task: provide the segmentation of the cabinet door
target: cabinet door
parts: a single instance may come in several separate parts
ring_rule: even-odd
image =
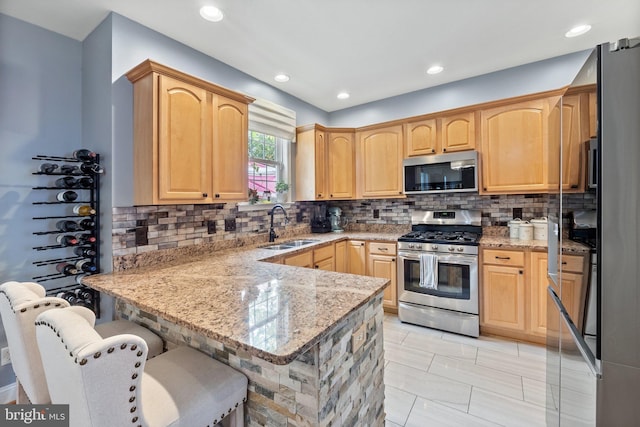
[[[439,119],[439,123],[441,143],[441,150],[443,153],[469,150],[475,149],[475,123],[474,112],[468,112]]]
[[[313,251],[307,251],[302,253],[294,255],[289,256],[284,260],[284,264],[287,265],[302,267],[307,268],[313,268]]]
[[[369,254],[368,275],[375,277],[389,279],[391,283],[384,291],[383,300],[383,307],[391,310],[392,311],[397,310],[397,264],[396,259],[397,258],[383,255]]]
[[[210,134],[211,118],[207,100],[208,91],[170,77],[159,75],[159,112],[158,165],[157,175],[159,203],[182,203],[190,201],[200,203],[211,198],[210,146]]]
[[[327,152],[327,157],[328,197],[331,199],[353,199],[355,196],[355,155],[354,132],[328,132],[326,144]]]
[[[347,245],[348,265],[348,272],[352,274],[366,275],[366,250],[364,241],[354,240],[350,240]]]
[[[406,157],[433,154],[436,152],[437,134],[436,119],[429,119],[405,124],[404,127],[404,132],[406,148]]]
[[[333,244],[317,249],[313,249],[313,260],[314,268],[324,270],[331,271],[335,271],[335,246]]]
[[[583,155],[584,140],[589,139],[585,136],[588,132],[587,111],[584,110],[588,108],[586,98],[581,95],[572,95],[562,97],[562,187],[565,192],[584,192],[584,187],[585,183],[583,178],[586,158]]]
[[[298,129],[297,136],[297,142],[295,145],[295,178],[296,200],[300,201],[307,200],[324,200],[327,194],[326,189],[326,172],[325,139],[326,135],[324,129],[317,125],[302,129]]]
[[[525,284],[523,268],[519,267],[488,265],[483,265],[483,306],[482,317],[484,325],[497,327],[519,331],[525,331]]]
[[[246,104],[223,97],[214,95],[213,100],[213,160],[213,181],[214,201],[242,201],[247,199],[248,178],[247,174],[248,156],[248,109]]]
[[[583,282],[584,276],[581,274],[570,273],[562,271],[561,294],[561,300],[572,320],[576,323],[576,327],[581,331],[584,315],[583,311],[584,305],[584,291]]]
[[[347,273],[348,271],[347,245],[347,241],[342,241],[335,243],[335,271],[338,272]]]
[[[529,293],[530,301],[529,305],[530,309],[530,322],[529,329],[532,334],[543,337],[546,336],[547,326],[547,289],[549,282],[547,276],[548,258],[546,253],[542,252],[531,252],[530,275],[530,288]]]
[[[402,197],[402,127],[399,125],[385,128],[360,132],[359,137],[359,151],[357,155],[360,192],[360,196],[366,198],[389,197]]]
[[[489,109],[481,111],[481,133],[482,185],[483,193],[502,193],[535,192],[547,190],[547,172],[548,106],[546,100],[535,100],[506,106]]]
[[[597,135],[597,96],[596,92],[590,92],[588,93],[589,129],[589,137],[594,139]]]

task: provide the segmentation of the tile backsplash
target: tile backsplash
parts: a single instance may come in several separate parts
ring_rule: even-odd
[[[112,245],[115,264],[117,257],[130,256],[156,250],[180,248],[203,244],[216,243],[216,248],[233,247],[238,240],[255,243],[267,242],[270,218],[267,210],[256,210],[240,211],[236,205],[230,204],[113,207]],[[410,226],[410,213],[415,210],[444,209],[480,209],[482,213],[482,226],[504,225],[517,214],[521,213],[523,219],[545,216],[548,204],[555,196],[546,194],[483,196],[473,193],[450,193],[433,195],[413,195],[403,199],[381,199],[331,202],[326,204],[340,207],[352,228],[362,230],[370,226]],[[313,209],[319,202],[298,202],[285,206],[289,220],[285,226],[283,214],[279,211],[274,215],[276,231],[281,237],[310,232],[309,222]],[[595,209],[595,193],[573,194],[565,199],[564,212],[581,209]]]

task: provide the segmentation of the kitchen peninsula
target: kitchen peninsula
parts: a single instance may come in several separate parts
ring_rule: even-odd
[[[280,255],[297,253],[298,249],[272,251],[255,246],[202,253],[185,259],[178,259],[123,271],[86,277],[84,284],[116,298],[117,315],[143,324],[164,338],[168,347],[185,344],[198,349],[244,373],[249,379],[248,400],[245,413],[247,425],[384,425],[384,404],[382,327],[383,321],[382,296],[388,280],[296,267],[260,261],[269,258],[276,261]],[[316,246],[338,239],[334,234],[321,237]]]

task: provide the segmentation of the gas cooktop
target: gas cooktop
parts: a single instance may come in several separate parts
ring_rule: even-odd
[[[473,245],[478,245],[481,235],[478,233],[466,231],[425,231],[415,230],[417,231],[412,231],[400,237],[398,240],[408,242],[433,243],[449,243]]]

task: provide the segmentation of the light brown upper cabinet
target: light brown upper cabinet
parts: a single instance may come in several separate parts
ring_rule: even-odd
[[[297,129],[296,157],[296,200],[322,200],[353,199],[355,195],[355,145],[353,129],[328,129],[316,124],[316,125],[301,127]]]
[[[406,157],[462,151],[471,150],[475,149],[475,113],[472,111],[468,111],[436,118],[430,118],[404,124]]]
[[[358,142],[356,146],[357,198],[383,198],[404,197],[402,188],[403,133],[401,124],[378,128],[359,131],[355,134]]]
[[[481,110],[480,115],[481,142],[479,149],[481,156],[481,193],[487,194],[530,193],[547,192],[551,187],[549,176],[549,126],[550,106],[555,104],[557,97],[532,100]]]
[[[210,203],[247,200],[247,171],[248,105],[254,99],[148,60],[129,71],[126,76],[134,85],[134,204],[141,205]]]
[[[562,174],[562,184],[563,192],[584,192],[585,188],[586,174],[586,164],[585,145],[589,138],[589,127],[588,94],[564,95],[562,101],[562,159],[563,163]]]

